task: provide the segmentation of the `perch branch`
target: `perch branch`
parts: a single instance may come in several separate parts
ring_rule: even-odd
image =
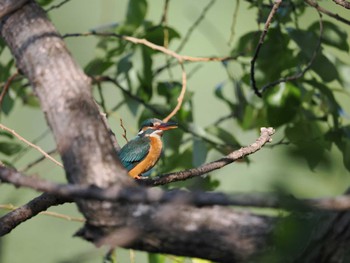
[[[271,142],[271,137],[275,131],[273,128],[261,128],[261,134],[259,138],[255,142],[248,146],[235,151],[220,159],[203,165],[196,168],[189,169],[184,171],[176,172],[163,175],[151,178],[147,178],[138,180],[139,183],[143,185],[147,185],[151,186],[162,185],[178,181],[186,180],[187,179],[205,174],[214,170],[222,168],[224,166],[242,158],[251,154],[261,149],[266,143]]]

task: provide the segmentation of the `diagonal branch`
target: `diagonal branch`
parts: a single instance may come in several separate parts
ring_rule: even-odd
[[[35,216],[39,213],[46,210],[50,207],[55,205],[59,205],[67,202],[67,199],[46,193],[43,193],[26,204],[12,211],[0,218],[0,236],[7,234],[16,227],[20,224],[29,219]]]
[[[350,3],[348,1],[344,0],[334,0],[332,1],[339,5],[347,9],[350,9]]]
[[[139,183],[143,185],[147,185],[151,186],[162,185],[174,182],[179,181],[185,180],[193,177],[200,176],[207,173],[221,168],[228,164],[229,164],[251,154],[261,149],[266,143],[271,142],[271,137],[275,131],[273,128],[261,128],[261,134],[259,138],[255,142],[250,145],[233,152],[222,158],[218,160],[203,165],[199,167],[183,171],[171,173],[151,178],[147,178],[138,180]]]

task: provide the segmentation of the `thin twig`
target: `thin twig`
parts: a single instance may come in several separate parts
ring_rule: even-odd
[[[255,63],[258,57],[260,49],[261,49],[263,43],[266,36],[272,20],[279,7],[280,3],[281,5],[282,0],[275,0],[274,4],[267,19],[265,23],[264,29],[260,36],[260,38],[253,57],[251,61],[250,74],[250,79],[252,87],[255,93],[258,97],[259,97],[263,96],[257,87],[255,77]]]
[[[49,12],[53,10],[53,9],[57,9],[59,8],[70,1],[72,0],[63,0],[63,1],[57,4],[52,6],[45,11],[48,12]]]
[[[237,0],[236,3],[235,8],[233,14],[231,28],[231,33],[228,41],[228,45],[231,45],[232,41],[233,42],[235,34],[235,29],[237,22],[238,13],[240,4],[240,0]]]
[[[167,27],[168,13],[170,0],[165,0],[163,11],[162,17],[160,22],[161,23],[159,24],[164,26],[163,33],[164,31],[164,39],[163,43],[164,47],[168,48],[169,42],[169,30],[165,27]]]
[[[350,3],[348,1],[344,0],[334,0],[332,1],[339,5],[347,9],[350,9]]]
[[[324,8],[319,5],[316,1],[310,0],[305,0],[306,3],[315,8],[320,12],[335,19],[348,25],[350,25],[350,20],[347,19],[335,13],[331,12]]]
[[[60,197],[50,194],[44,193],[39,196],[33,199],[26,204],[8,213],[0,218],[0,236],[7,234],[20,224],[29,219],[33,217],[39,213],[48,209],[49,207],[62,204],[70,201],[65,198]]]
[[[173,57],[179,60],[193,62],[210,62],[208,61],[217,62],[221,62],[229,60],[236,59],[236,57],[226,56],[228,57],[195,57],[183,55],[181,55],[174,51],[168,49],[162,46],[157,45],[144,39],[140,39],[135,37],[121,35],[113,33],[103,32],[98,32],[92,31],[94,32],[78,33],[74,33],[66,34],[62,36],[63,38],[74,37],[100,36],[105,37],[113,37],[126,40],[135,44],[141,44],[158,51]]]
[[[18,134],[18,133],[11,129],[7,127],[2,124],[0,124],[0,129],[4,130],[10,133],[20,140],[21,141],[25,143],[29,146],[35,149],[41,153],[44,156],[48,159],[55,163],[57,165],[61,167],[63,167],[63,165],[59,162],[53,158],[38,146],[30,142]]]
[[[8,78],[4,86],[2,92],[1,90],[0,99],[0,110],[2,107],[2,103],[5,96],[10,86],[10,85],[15,78],[19,75],[19,74],[18,70],[17,72],[13,74],[13,75]]]
[[[128,142],[127,135],[126,136],[127,132],[125,127],[124,127],[122,118],[120,118],[120,125],[123,130],[123,132],[122,136],[126,141],[127,142]]]
[[[20,169],[22,172],[26,172],[27,171],[44,160],[47,158],[44,156],[43,156],[39,158],[26,165],[24,168]],[[53,150],[46,152],[48,155],[51,155],[57,152],[57,149],[53,149]]]
[[[75,217],[70,216],[55,212],[49,211],[43,211],[39,213],[39,214],[53,217],[63,219],[69,221],[81,222],[85,222],[85,219],[81,218]],[[14,210],[18,209],[20,208],[11,204],[0,204],[0,209],[13,211]]]

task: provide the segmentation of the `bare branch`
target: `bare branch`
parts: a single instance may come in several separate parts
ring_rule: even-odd
[[[59,8],[70,1],[72,0],[62,0],[61,2],[55,5],[53,5],[45,11],[48,12],[49,12],[53,10],[53,9],[57,9]]]
[[[203,175],[214,170],[222,168],[224,166],[242,158],[251,154],[261,149],[266,143],[271,142],[271,137],[275,131],[273,128],[261,128],[261,134],[259,138],[255,142],[248,146],[235,151],[224,157],[216,161],[202,165],[202,166],[183,171],[171,173],[151,178],[139,179],[138,182],[143,185],[150,185],[154,186],[167,184],[173,182],[184,180],[194,177]]]
[[[350,9],[350,3],[348,1],[344,0],[334,0],[332,1],[339,5],[347,9]]]
[[[123,130],[123,132],[122,136],[126,141],[127,142],[128,142],[127,135],[126,137],[127,132],[125,127],[124,127],[122,118],[120,118],[120,125]]]
[[[350,25],[350,20],[347,19],[335,13],[331,12],[324,8],[319,5],[316,1],[312,0],[305,0],[306,3],[315,8],[320,12],[335,19],[348,25]]]
[[[85,219],[71,216],[59,213],[50,211],[43,211],[38,214],[43,215],[44,215],[56,218],[63,219],[69,221],[81,222],[85,222]],[[5,204],[1,205],[0,203],[0,209],[8,210],[13,211],[19,209],[21,208],[10,204]],[[1,217],[0,220],[1,222]]]
[[[46,158],[50,160],[57,165],[61,167],[63,167],[63,165],[48,154],[38,146],[32,143],[21,136],[18,133],[2,124],[0,124],[0,129],[4,130],[10,133],[20,140],[21,141],[25,143],[29,146],[35,149],[41,153]]]
[[[20,224],[29,219],[33,217],[39,213],[49,208],[50,206],[63,204],[68,201],[66,199],[49,194],[44,193],[29,202],[23,206],[12,211],[0,218],[0,236],[7,234],[13,229]]]

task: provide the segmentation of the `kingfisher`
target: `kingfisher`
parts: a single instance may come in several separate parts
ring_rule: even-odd
[[[148,171],[155,166],[161,155],[163,146],[162,137],[164,131],[172,129],[177,128],[177,123],[172,121],[166,122],[160,120],[155,118],[151,118],[146,120],[142,123],[139,131],[136,137],[128,142],[126,145],[124,145],[118,153],[119,158],[123,166],[127,169],[129,176],[130,176],[136,179],[140,179],[143,173]]]

